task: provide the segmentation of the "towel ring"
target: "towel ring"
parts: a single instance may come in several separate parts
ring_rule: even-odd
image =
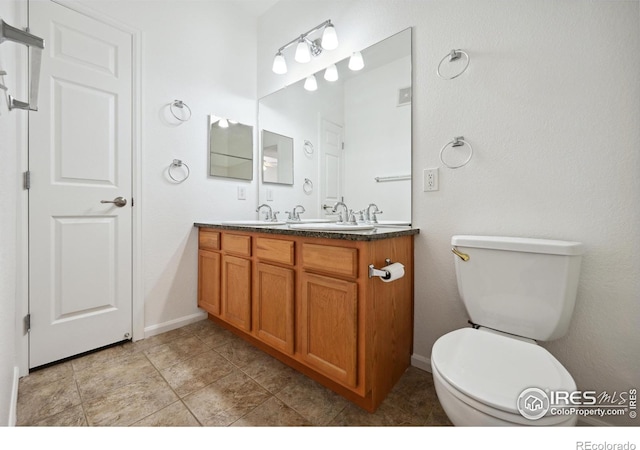
[[[440,151],[440,159],[443,164],[447,167],[451,169],[456,169],[465,166],[471,159],[473,155],[473,147],[466,141],[465,141],[463,136],[452,138],[454,139],[444,145]],[[444,151],[450,146],[453,148],[456,147],[464,146],[465,144],[469,147],[470,151],[468,158],[465,161],[458,165],[451,165],[445,162],[443,156]]]
[[[303,149],[305,154],[309,156],[313,155],[314,151],[314,147],[312,143],[310,141],[306,140],[304,142]]]
[[[313,191],[313,185],[312,181],[307,178],[305,178],[305,181],[303,185],[303,190],[305,193],[306,194],[311,194]]]
[[[437,75],[441,78],[445,80],[450,80],[456,78],[466,71],[468,67],[470,62],[470,58],[468,54],[464,51],[460,49],[454,49],[442,59],[438,65],[437,70]],[[466,57],[467,61],[463,69],[457,74],[450,77],[446,77],[441,74],[440,69],[444,61],[449,57],[449,62],[455,61],[461,58],[461,55],[464,55]]]
[[[174,159],[172,163],[168,168],[168,174],[171,179],[177,183],[181,183],[185,181],[189,176],[190,175],[190,171],[189,166],[185,163],[178,159]],[[174,177],[172,173],[172,169],[176,167],[185,167],[186,169],[186,174],[182,179]]]
[[[192,113],[190,108],[187,104],[180,100],[174,100],[170,105],[170,110],[172,115],[178,120],[182,122],[185,122],[191,119]],[[174,107],[179,108],[182,110],[186,109],[188,111],[188,115],[185,119],[176,114],[175,110],[174,112]]]

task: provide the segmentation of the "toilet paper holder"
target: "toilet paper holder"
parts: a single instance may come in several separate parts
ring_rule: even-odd
[[[375,275],[384,279],[389,279],[391,276],[390,272],[386,270],[377,269],[372,263],[368,267],[368,277],[372,279]],[[388,257],[385,261],[385,262],[387,266],[391,264],[391,261]]]

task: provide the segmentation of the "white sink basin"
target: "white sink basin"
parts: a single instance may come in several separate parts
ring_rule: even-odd
[[[268,227],[273,226],[284,225],[287,223],[283,221],[272,222],[270,221],[258,220],[237,220],[233,221],[225,221],[221,222],[221,225],[237,226],[258,227]]]
[[[300,219],[299,221],[289,220],[287,220],[287,223],[292,224],[300,224],[319,223],[328,223],[332,222],[331,220],[327,219]]]
[[[373,225],[365,224],[359,224],[355,225],[332,223],[306,223],[301,224],[289,224],[289,228],[294,229],[300,230],[315,231],[354,231],[371,230],[375,228]]]

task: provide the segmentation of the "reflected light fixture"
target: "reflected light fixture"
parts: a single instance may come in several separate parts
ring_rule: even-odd
[[[227,119],[223,118],[219,120],[218,124],[220,128],[228,128],[229,126],[229,122]]]
[[[308,90],[309,91],[316,91],[318,87],[317,82],[315,75],[311,75],[306,78],[304,85],[304,89]]]
[[[296,48],[294,57],[295,61],[302,63],[306,63],[310,61],[312,56],[315,57],[319,56],[323,50],[332,50],[338,47],[338,41],[336,32],[334,27],[330,20],[327,20],[297,37],[286,44],[279,48],[274,58],[272,68],[273,72],[277,74],[283,74],[287,73],[287,65],[283,53],[285,49],[295,44]],[[310,34],[323,29],[322,37],[314,40],[308,39]]]
[[[358,52],[353,52],[352,56],[350,58],[348,65],[349,69],[356,71],[360,70],[365,67],[364,66],[364,61],[361,52],[357,51]]]
[[[324,79],[331,82],[336,81],[338,80],[339,76],[337,68],[335,64],[332,64],[325,69],[324,75]]]

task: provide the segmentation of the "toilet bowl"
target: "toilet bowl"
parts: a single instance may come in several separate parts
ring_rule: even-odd
[[[566,334],[575,303],[583,245],[576,242],[540,239],[484,236],[453,236],[452,241],[458,290],[474,327],[452,331],[440,337],[432,347],[431,363],[436,393],[445,412],[454,425],[471,426],[574,426],[577,420],[577,415],[562,415],[567,409],[551,403],[549,394],[553,392],[575,392],[577,383],[557,359],[537,342],[556,339]]]
[[[454,425],[469,426],[574,426],[577,420],[576,415],[547,415],[535,421],[522,415],[518,409],[518,398],[525,389],[535,387],[544,390],[560,390],[572,392],[576,389],[576,384],[567,370],[546,350],[534,343],[485,329],[466,328],[451,332],[438,339],[433,347],[431,365],[437,396],[446,414]]]

